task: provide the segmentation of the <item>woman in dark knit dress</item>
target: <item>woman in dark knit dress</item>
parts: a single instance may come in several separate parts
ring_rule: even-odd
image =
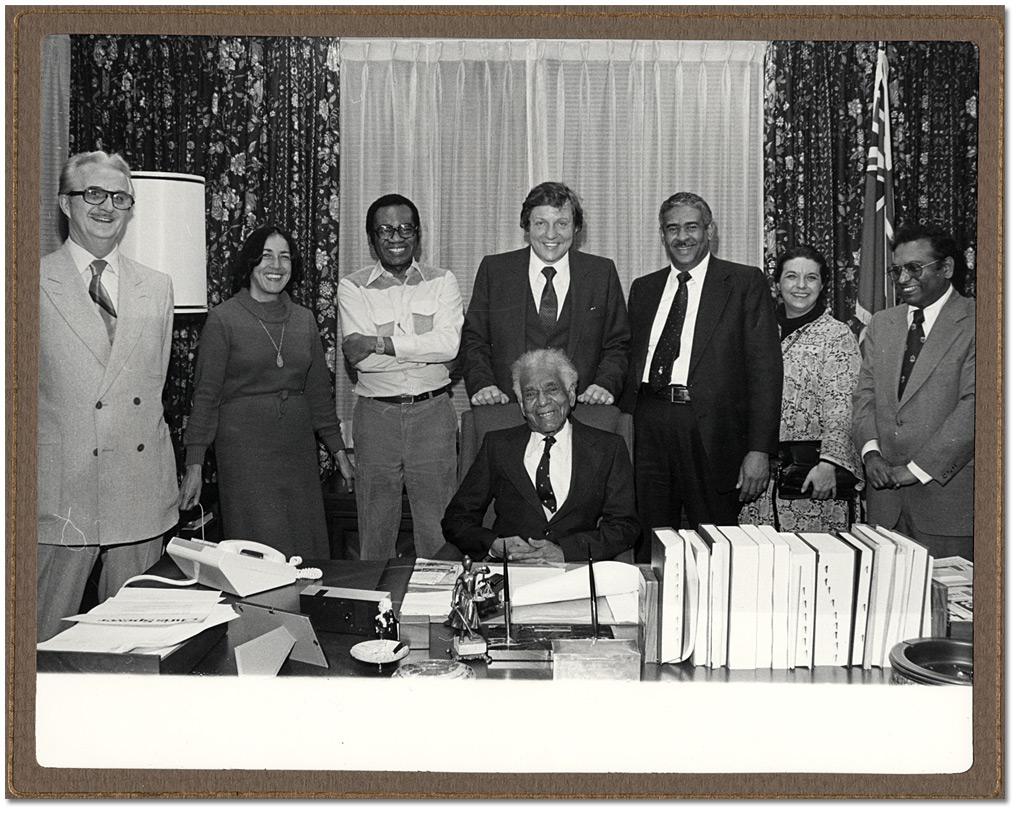
[[[349,489],[353,486],[354,471],[345,451],[341,427],[336,415],[324,353],[313,313],[293,302],[287,292],[301,279],[301,262],[296,243],[286,231],[268,224],[255,230],[244,243],[234,263],[235,296],[210,311],[200,339],[192,412],[185,431],[186,471],[180,494],[180,508],[194,507],[201,491],[202,465],[207,448],[213,444],[218,468],[219,495],[225,538],[251,540],[270,545],[287,555],[313,560],[330,557],[319,473],[316,431],[334,455]]]

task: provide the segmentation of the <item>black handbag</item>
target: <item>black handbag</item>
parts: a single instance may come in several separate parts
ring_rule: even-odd
[[[821,441],[786,441],[779,444],[778,456],[773,463],[773,479],[772,502],[775,528],[779,529],[777,498],[787,500],[808,499],[812,496],[810,491],[802,492],[804,481],[808,474],[820,461],[820,453]],[[836,488],[835,500],[847,500],[849,512],[848,520],[850,524],[855,523],[857,491],[857,480],[852,473],[835,464]]]
[[[787,441],[779,443],[779,452],[775,467],[775,484],[778,497],[787,500],[810,498],[810,492],[802,492],[803,483],[808,474],[820,461],[821,441]],[[857,480],[852,473],[835,464],[836,488],[835,500],[851,500],[855,498]]]

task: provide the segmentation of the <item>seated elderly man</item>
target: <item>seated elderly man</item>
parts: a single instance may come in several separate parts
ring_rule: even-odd
[[[504,551],[515,562],[557,562],[586,560],[590,553],[595,560],[610,559],[635,545],[638,534],[631,461],[622,437],[567,419],[576,400],[577,370],[561,349],[537,349],[523,354],[512,366],[512,384],[527,424],[487,433],[476,459],[446,511],[442,524],[445,539],[476,560],[486,556],[502,559]],[[491,500],[495,499],[495,521],[491,530],[481,525]]]

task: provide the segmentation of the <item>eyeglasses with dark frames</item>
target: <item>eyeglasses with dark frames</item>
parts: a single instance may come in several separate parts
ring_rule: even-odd
[[[395,227],[387,224],[381,225],[374,229],[374,233],[381,239],[390,239],[396,234],[405,239],[412,237],[417,233],[417,227],[412,224],[404,223],[406,224],[400,224]]]
[[[135,200],[131,194],[123,191],[112,191],[97,187],[91,186],[81,190],[64,193],[70,197],[81,196],[89,205],[100,205],[110,196],[115,208],[121,210],[128,210],[132,208]]]
[[[941,263],[944,258],[923,264],[916,261],[902,265],[895,265],[890,267],[887,272],[890,279],[894,281],[898,280],[904,271],[911,277],[915,279],[919,279],[927,267]]]

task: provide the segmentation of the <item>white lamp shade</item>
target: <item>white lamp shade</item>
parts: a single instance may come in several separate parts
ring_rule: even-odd
[[[207,311],[205,179],[200,176],[178,173],[132,171],[135,204],[120,245],[121,251],[128,257],[172,277],[174,291],[174,310],[178,313],[202,313]]]

